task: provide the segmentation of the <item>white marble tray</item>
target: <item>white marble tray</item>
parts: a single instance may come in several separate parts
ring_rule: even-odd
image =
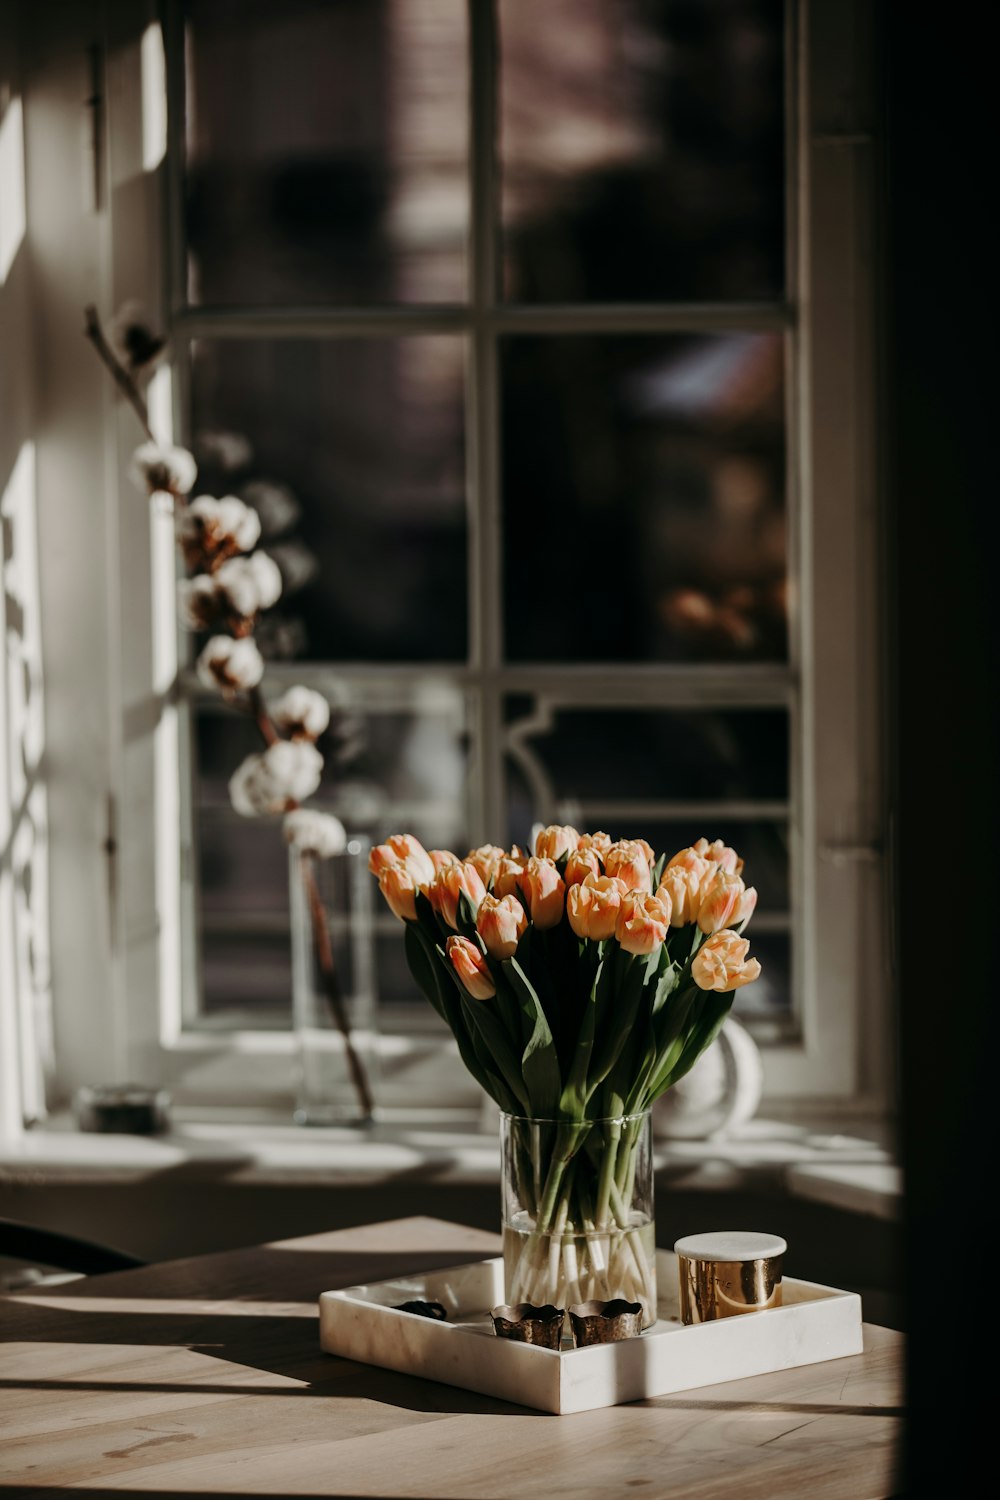
[[[657,1250],[658,1322],[639,1338],[619,1343],[552,1351],[496,1337],[488,1310],[504,1301],[502,1258],[494,1259],[323,1293],[320,1298],[320,1344],[327,1353],[423,1377],[556,1414],[578,1412],[842,1357],[863,1352],[861,1299],[855,1294],[787,1277],[783,1278],[783,1306],[688,1328],[679,1322],[677,1260],[673,1253]],[[448,1311],[449,1322],[439,1322],[394,1308],[393,1304],[415,1299],[440,1302]]]

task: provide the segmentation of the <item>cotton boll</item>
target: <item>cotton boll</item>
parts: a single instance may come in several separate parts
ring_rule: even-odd
[[[208,686],[227,692],[249,690],[260,682],[264,669],[264,662],[254,641],[249,638],[237,639],[219,635],[211,638],[198,657],[197,673],[201,681]]]
[[[272,718],[277,726],[292,737],[316,740],[328,727],[330,719],[330,708],[325,698],[317,692],[304,686],[292,686],[272,706]]]
[[[196,631],[206,631],[219,616],[221,600],[215,580],[211,575],[200,574],[192,578],[182,580],[178,586],[178,605],[182,623],[189,629]]]
[[[275,791],[283,793],[288,803],[303,802],[317,790],[320,782],[324,759],[312,743],[303,740],[293,741],[278,741],[268,747],[264,754],[265,765]]]
[[[130,476],[139,488],[147,490],[151,493],[167,493],[177,496],[183,496],[189,493],[197,476],[197,466],[193,457],[187,450],[179,446],[160,444],[151,441],[141,445],[134,452],[130,469]]]
[[[312,854],[325,859],[342,852],[346,846],[346,832],[340,820],[333,816],[310,809],[297,809],[286,814],[283,826],[284,837],[287,843],[299,851]]]
[[[194,499],[182,513],[178,522],[178,534],[188,567],[212,567],[236,554],[250,551],[259,539],[260,525],[257,514],[234,495],[217,499],[205,494]]]
[[[234,557],[223,563],[215,575],[218,586],[233,613],[244,618],[251,618],[260,611],[276,603],[281,594],[281,575],[275,563],[266,553],[256,552],[247,557]]]
[[[230,800],[235,811],[245,817],[264,816],[281,810],[280,806],[273,805],[273,788],[264,768],[264,755],[253,754],[244,759],[229,779]]]

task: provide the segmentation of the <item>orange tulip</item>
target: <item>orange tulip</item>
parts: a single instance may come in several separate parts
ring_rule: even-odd
[[[495,995],[496,990],[484,955],[472,941],[464,937],[452,936],[447,940],[447,955],[464,988],[473,999],[486,1000]]]
[[[418,887],[412,875],[401,865],[392,865],[384,868],[379,877],[379,888],[393,914],[398,918],[405,921],[416,920],[415,898]]]
[[[744,890],[740,903],[734,918],[734,925],[746,924],[755,909],[758,898],[758,893],[754,887],[749,887]]]
[[[465,862],[473,864],[478,871],[484,884],[488,887],[500,860],[505,857],[505,851],[497,845],[487,844],[468,852]]]
[[[569,887],[566,896],[567,917],[573,932],[579,937],[598,941],[610,938],[614,933],[625,890],[623,883],[613,877],[590,876],[583,882]]]
[[[649,858],[645,852],[650,846],[643,841],[622,840],[610,846],[604,857],[605,874],[622,879],[628,889],[651,893],[651,876]]]
[[[568,887],[581,883],[589,876],[599,877],[601,873],[601,861],[595,849],[576,849],[569,855],[565,869],[565,880]]]
[[[692,977],[700,989],[729,992],[757,979],[761,971],[758,959],[748,957],[749,941],[726,928],[709,937],[694,958],[692,965]]]
[[[531,920],[541,929],[556,927],[564,913],[565,884],[559,873],[553,860],[536,856],[528,860],[521,875],[520,883],[521,889],[528,903]]]
[[[458,856],[451,851],[447,850],[435,850],[428,851],[428,855],[434,867],[435,874],[448,865],[457,864],[461,863]]]
[[[476,912],[486,892],[482,878],[474,865],[467,862],[453,864],[442,867],[437,873],[426,892],[432,905],[448,926],[455,928],[457,924],[457,914],[460,894],[464,892]]]
[[[620,945],[627,952],[640,955],[649,954],[664,942],[669,926],[669,913],[664,904],[655,897],[645,892],[631,891],[623,897],[617,919],[615,934]]]
[[[667,863],[666,869],[682,868],[689,869],[698,873],[700,879],[710,875],[714,878],[718,868],[716,864],[708,860],[702,855],[698,853],[697,846],[691,846],[677,852]]]
[[[515,953],[519,939],[527,927],[527,916],[519,900],[512,894],[499,899],[487,893],[483,898],[477,914],[476,928],[491,957],[502,960],[510,957]]]
[[[655,894],[670,913],[671,926],[676,927],[687,925],[695,920],[701,903],[703,874],[696,869],[677,864],[667,869]]]
[[[738,875],[729,874],[719,867],[717,875],[702,889],[701,901],[697,915],[697,922],[703,933],[710,934],[731,926],[736,919],[745,891],[743,881]]]
[[[576,829],[570,826],[550,825],[538,833],[535,843],[535,853],[537,857],[557,860],[577,847],[580,836]]]

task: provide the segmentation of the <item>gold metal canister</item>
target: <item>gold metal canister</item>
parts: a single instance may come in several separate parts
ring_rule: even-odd
[[[678,1262],[681,1319],[686,1324],[695,1324],[780,1306],[783,1257],[787,1247],[785,1240],[776,1235],[734,1231],[692,1235],[678,1240],[674,1247]]]

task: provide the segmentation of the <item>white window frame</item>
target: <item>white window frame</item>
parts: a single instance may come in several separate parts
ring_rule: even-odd
[[[789,299],[785,305],[514,307],[495,302],[494,39],[487,6],[471,5],[471,305],[282,313],[183,307],[178,172],[143,170],[140,48],[133,5],[114,0],[105,73],[107,198],[89,226],[99,273],[84,267],[68,290],[108,308],[130,295],[160,306],[165,284],[176,338],[244,333],[307,337],[465,331],[472,353],[467,416],[470,572],[474,606],[468,666],[431,669],[477,691],[474,837],[484,840],[506,826],[501,762],[480,751],[502,737],[502,694],[527,690],[547,702],[669,707],[780,705],[792,716],[792,852],[795,968],[801,1037],[765,1051],[766,1096],[771,1107],[809,1105],[869,1113],[890,1104],[890,998],[886,952],[881,628],[878,591],[881,563],[874,422],[873,171],[870,13],[862,0],[792,0],[788,8]],[[792,656],[787,666],[633,666],[593,669],[503,664],[499,548],[497,337],[504,332],[668,332],[777,328],[789,334],[789,557],[793,599]],[[194,980],[183,942],[184,862],[190,855],[177,779],[184,774],[184,703],[173,682],[173,544],[168,527],[151,518],[125,476],[136,428],[79,355],[73,378],[90,382],[89,427],[77,435],[78,453],[103,448],[106,464],[100,563],[92,533],[85,549],[105,587],[105,625],[70,641],[54,580],[45,599],[48,686],[74,668],[96,678],[107,726],[90,747],[94,782],[76,793],[77,810],[88,805],[96,837],[86,859],[53,829],[53,928],[78,932],[81,920],[70,908],[67,868],[109,892],[98,947],[81,979],[54,949],[59,1082],[63,1090],[103,1077],[156,1077],[192,1101],[286,1102],[291,1090],[292,1036],[268,1031],[209,1033],[186,1024],[182,997]],[[298,665],[269,672],[271,683],[379,673],[403,683],[429,669]],[[29,174],[54,170],[58,142],[29,127]],[[77,330],[73,313],[49,327],[50,359]],[[172,98],[170,164],[178,161],[179,112]],[[175,233],[164,274],[160,229],[165,217]],[[175,410],[186,410],[182,361],[175,370]],[[70,89],[61,79],[60,123],[68,134]],[[45,212],[66,231],[69,212],[50,202]],[[167,53],[179,53],[167,7]],[[697,811],[722,819],[731,809],[720,803]]]

